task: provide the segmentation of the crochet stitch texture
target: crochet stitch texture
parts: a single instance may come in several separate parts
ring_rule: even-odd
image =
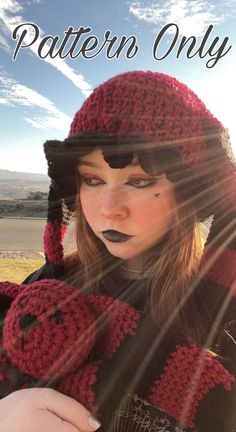
[[[57,169],[58,160],[63,159],[65,165],[65,158],[68,151],[74,152],[74,160],[76,161],[81,147],[84,152],[86,148],[90,149],[88,142],[92,134],[113,134],[118,140],[132,135],[142,137],[148,142],[152,142],[158,149],[165,145],[177,147],[186,164],[193,169],[195,188],[199,186],[193,194],[201,196],[204,190],[210,190],[209,197],[205,199],[204,217],[236,210],[236,170],[229,139],[226,129],[211,113],[197,95],[186,86],[173,77],[162,73],[154,72],[135,71],[121,74],[107,81],[96,88],[75,115],[70,128],[69,138],[63,142],[55,141],[49,141],[45,143],[45,152],[49,167],[49,175],[52,179],[49,197],[48,225],[46,226],[44,238],[44,249],[49,262],[56,264],[63,264],[63,249],[62,244],[65,228],[75,207],[75,200],[72,196],[76,188],[72,179],[72,172],[68,190],[64,190],[65,178],[68,174]],[[70,205],[66,196],[70,194]],[[71,172],[74,167],[69,164]],[[85,135],[88,134],[87,145]],[[64,179],[60,183],[60,176]]]
[[[101,132],[114,133],[121,137],[127,134],[141,135],[150,140],[154,140],[158,145],[169,144],[174,144],[179,147],[187,162],[191,165],[198,165],[201,160],[206,143],[204,138],[206,129],[216,127],[220,130],[224,130],[222,125],[207,109],[204,104],[189,88],[172,77],[162,73],[136,71],[125,73],[114,77],[98,87],[94,91],[74,117],[70,128],[69,137],[73,137],[82,132]]]
[[[4,319],[0,369],[0,388],[2,397],[17,388],[34,386],[38,384],[49,385],[75,398],[104,419],[109,415],[109,427],[102,430],[118,430],[119,420],[124,421],[123,430],[158,431],[175,432],[184,430],[198,432],[236,432],[235,402],[236,342],[236,170],[230,149],[230,144],[226,129],[208,110],[200,99],[186,86],[174,78],[161,73],[136,71],[121,74],[98,86],[76,114],[72,123],[68,139],[64,141],[49,141],[44,145],[52,182],[50,188],[48,218],[44,236],[44,246],[47,264],[28,279],[22,287],[7,283],[0,284],[1,313]],[[209,317],[210,329],[214,329],[214,319],[219,324],[214,353],[206,350],[180,335],[166,334],[160,345],[157,341],[162,328],[153,323],[149,315],[128,303],[102,295],[84,297],[76,288],[62,282],[66,276],[64,270],[63,236],[75,208],[76,186],[73,174],[81,148],[89,153],[97,145],[91,146],[89,141],[95,133],[95,142],[100,133],[117,137],[117,147],[126,136],[143,137],[147,146],[150,142],[158,148],[168,145],[176,147],[186,163],[193,171],[195,184],[201,188],[196,193],[202,194],[208,187],[210,192],[205,211],[213,220],[199,269],[197,291],[204,305],[204,313]],[[79,348],[77,341],[85,334],[90,336],[83,339],[83,346]],[[67,151],[74,156],[74,161],[67,164]],[[150,362],[143,362],[151,354]],[[141,371],[138,381],[136,374]],[[124,142],[129,146],[130,140]]]
[[[0,284],[0,301],[8,299],[8,306],[3,324],[1,340],[0,385],[0,396],[4,396],[17,389],[34,386],[50,386],[82,403],[95,414],[100,416],[119,407],[118,403],[125,398],[122,389],[126,382],[133,379],[131,371],[134,366],[134,378],[138,362],[143,355],[143,340],[147,346],[151,343],[156,344],[153,336],[158,334],[158,327],[146,322],[140,311],[127,303],[104,295],[87,295],[80,293],[78,289],[61,281],[43,279],[28,285],[19,286],[8,282]],[[191,341],[183,340],[178,344],[174,338],[162,351],[162,344],[157,346],[152,361],[159,358],[155,368],[151,372],[145,373],[134,387],[138,397],[145,398],[151,405],[152,409],[163,410],[169,418],[186,428],[194,428],[201,404],[205,397],[218,387],[222,393],[231,391],[235,378],[217,358]],[[106,402],[104,406],[103,393],[112,381],[114,372],[119,374],[119,380],[124,381],[120,389],[116,387],[116,395],[105,396]],[[117,359],[122,358],[124,365],[117,363]],[[136,343],[136,347],[133,351],[131,345]],[[115,372],[114,367],[121,367]],[[163,362],[162,371],[159,365]],[[128,358],[128,364],[124,367]]]

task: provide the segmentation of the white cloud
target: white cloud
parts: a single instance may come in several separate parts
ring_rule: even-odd
[[[28,0],[27,4],[30,5],[39,4],[43,4],[43,0]]]
[[[218,24],[224,21],[230,16],[230,8],[232,12],[235,5],[235,1],[229,2],[224,1],[218,4],[216,2],[200,0],[156,0],[148,3],[143,1],[134,1],[128,2],[130,13],[139,19],[152,24],[160,26],[170,23],[178,24],[180,33],[186,36],[194,35],[195,36],[200,36],[205,32],[207,27],[211,24]]]
[[[15,0],[4,0],[4,3],[3,0],[0,4],[0,13],[5,13],[5,11],[8,11],[14,14],[15,13],[19,12],[23,10],[23,7]]]
[[[8,38],[9,40],[9,30],[4,25],[0,25],[0,47],[6,51],[6,52],[10,52],[11,51],[11,47]],[[16,13],[22,9],[22,7],[13,0],[5,0],[4,2],[0,3],[0,22],[2,16],[6,12],[4,12],[7,7],[10,11],[11,9],[13,13]]]
[[[42,118],[38,117],[30,118],[24,117],[24,120],[29,123],[35,128],[47,130],[49,129],[53,129],[68,132],[70,123],[71,121],[70,119],[68,120],[66,115],[62,113],[59,112],[53,116],[48,115],[48,116],[44,115]]]
[[[11,105],[6,99],[2,98],[0,98],[0,105]]]
[[[0,33],[0,47],[4,49],[5,51],[10,52],[11,50],[10,44],[8,42],[4,35]]]
[[[23,7],[15,0],[4,0],[4,3],[0,4],[0,21],[2,21],[3,27],[5,31],[12,33],[16,26],[25,22],[26,22],[22,16],[18,15],[13,15],[23,11]],[[46,62],[50,64],[54,67],[64,75],[77,86],[86,97],[92,92],[92,88],[90,84],[86,80],[82,74],[78,74],[74,69],[67,65],[63,59],[58,58],[52,59],[48,57],[41,60]],[[40,36],[35,43],[28,48],[36,55],[38,55],[38,47],[42,39]],[[24,40],[27,44],[27,38],[31,43],[30,33],[32,36],[32,28],[28,27],[31,32],[29,31],[27,35]],[[43,32],[40,28],[40,34],[43,35]]]
[[[0,72],[0,77],[1,95],[4,97],[0,99],[0,104],[8,105],[13,107],[18,106],[22,106],[27,107],[27,117],[23,118],[34,127],[42,129],[54,129],[67,132],[72,119],[67,115],[59,110],[54,104],[54,103],[44,96],[38,93],[34,90],[19,83],[7,75],[3,72]]]

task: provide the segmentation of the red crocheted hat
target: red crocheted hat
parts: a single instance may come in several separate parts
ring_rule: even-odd
[[[157,151],[162,149],[176,151],[181,159],[181,165],[191,169],[191,178],[198,189],[191,188],[192,195],[202,196],[204,189],[208,191],[207,200],[205,197],[204,211],[198,213],[200,221],[211,214],[215,218],[209,235],[207,244],[211,243],[211,248],[206,248],[207,257],[215,248],[219,251],[219,245],[224,245],[224,255],[218,255],[216,269],[211,268],[213,278],[222,277],[222,262],[228,268],[230,264],[231,283],[236,274],[232,269],[232,265],[236,268],[235,247],[232,236],[235,232],[236,184],[236,172],[229,137],[226,129],[211,113],[204,104],[188,87],[169,75],[156,72],[133,71],[118,75],[97,87],[84,103],[73,119],[68,138],[64,141],[46,141],[45,152],[49,167],[49,175],[52,179],[49,197],[48,221],[44,237],[45,253],[48,261],[54,264],[63,264],[63,249],[62,242],[65,229],[74,210],[76,191],[76,186],[73,172],[78,156],[89,152],[96,147],[100,147],[111,166],[121,167],[130,162],[134,151]],[[118,165],[114,162],[120,154],[123,154]],[[146,156],[141,154],[140,164]],[[218,258],[222,261],[219,266]]]
[[[159,145],[168,144],[173,144],[178,147],[186,160],[191,165],[197,165],[201,162],[205,145],[206,128],[224,132],[224,127],[207,109],[203,103],[189,88],[172,77],[162,73],[137,71],[124,73],[113,78],[98,87],[85,102],[80,110],[76,114],[71,124],[69,137],[75,137],[81,132],[103,132],[124,136],[130,134],[143,136],[149,141],[153,141]]]

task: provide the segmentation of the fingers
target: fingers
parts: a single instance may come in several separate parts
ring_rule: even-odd
[[[99,428],[100,425],[87,409],[77,401],[54,390],[45,388],[37,388],[33,389],[27,389],[19,390],[0,400],[0,431],[9,432],[16,432],[20,431],[29,432],[50,432],[54,431],[61,432],[92,432]]]
[[[82,405],[78,402],[71,398],[51,389],[42,389],[40,400],[42,405],[41,408],[45,408],[50,412],[54,414],[59,418],[67,422],[76,428],[81,432],[90,432],[94,431],[100,427],[100,424],[96,418]]]
[[[49,426],[51,431],[64,432],[80,432],[78,428],[64,420],[60,418],[56,415],[46,410],[41,414],[38,424],[38,427],[40,424],[40,430],[43,431],[49,431]]]

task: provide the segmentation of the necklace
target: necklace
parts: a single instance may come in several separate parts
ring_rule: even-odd
[[[133,269],[123,266],[121,266],[122,269],[127,271],[129,272],[142,274],[141,273],[150,273],[153,271],[151,270],[147,270],[141,269],[143,270]]]

